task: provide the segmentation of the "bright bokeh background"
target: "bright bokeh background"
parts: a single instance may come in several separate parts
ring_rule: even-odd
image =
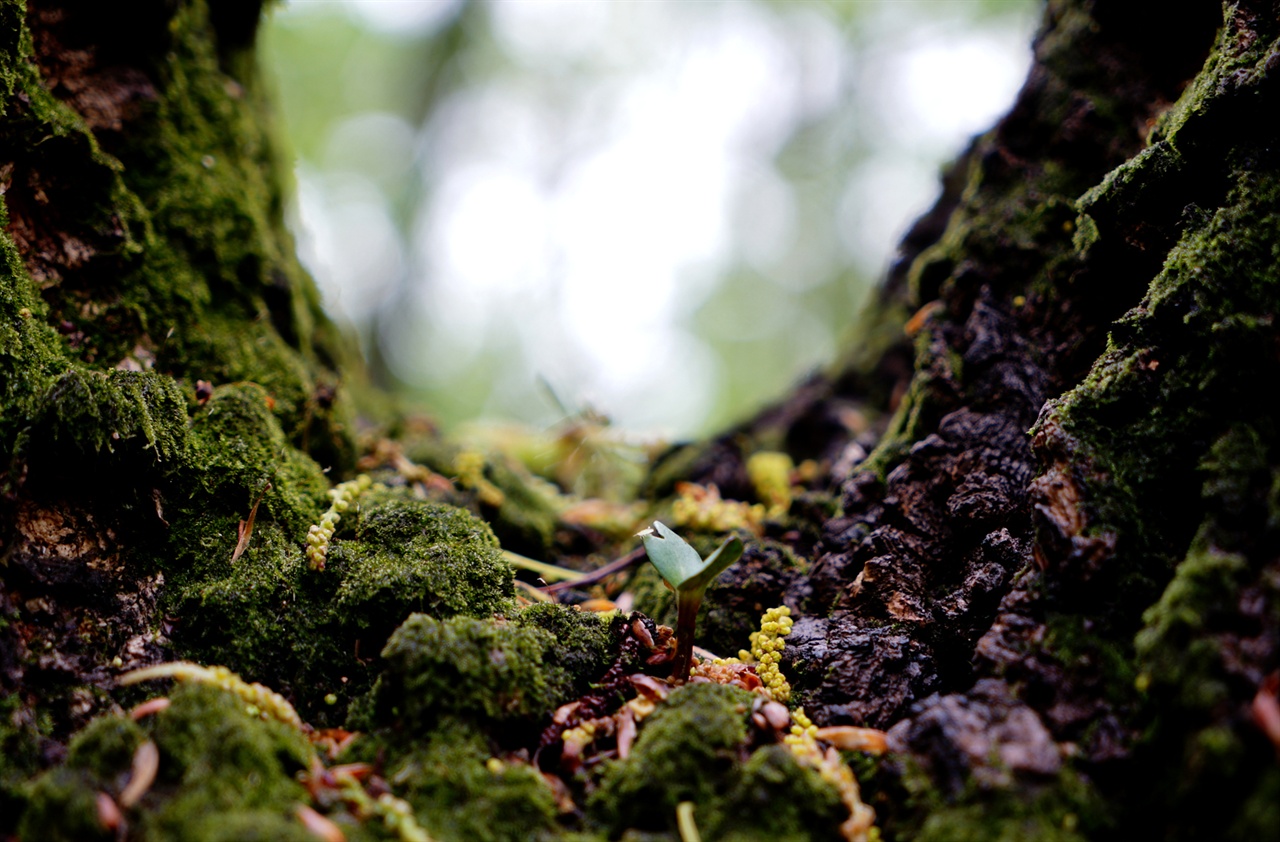
[[[1008,108],[1027,71],[1038,0],[294,0],[275,12],[264,34],[265,59],[279,86],[284,127],[296,159],[297,191],[292,224],[330,312],[358,331],[376,378],[419,399],[447,424],[481,417],[548,424],[589,405],[630,430],[692,436],[740,419],[834,356],[861,302],[911,220],[936,198],[939,167]]]

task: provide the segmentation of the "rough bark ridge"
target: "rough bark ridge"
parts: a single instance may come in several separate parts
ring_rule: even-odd
[[[368,759],[433,835],[444,839],[616,838],[628,829],[676,839],[675,805],[693,801],[709,838],[835,837],[843,813],[829,786],[753,726],[732,688],[682,688],[643,727],[631,757],[548,760],[574,718],[653,688],[627,677],[661,655],[661,633],[641,618],[609,624],[552,605],[518,609],[497,544],[577,568],[630,548],[599,511],[591,517],[505,458],[466,453],[403,418],[360,447],[361,467],[385,485],[365,498],[315,571],[303,551],[308,525],[320,522],[330,479],[355,467],[344,382],[357,372],[323,316],[280,223],[280,190],[251,49],[261,3],[144,2],[125,25],[106,3],[0,1],[0,163],[5,203],[0,301],[0,833],[32,838],[241,838],[306,838],[294,807],[313,803],[357,839],[390,834],[309,765],[315,751],[215,694],[182,691],[155,724],[118,715],[140,693],[115,686],[119,671],[177,657],[226,665],[283,693],[311,723],[368,731],[345,758]],[[757,500],[747,458],[768,449],[815,461],[785,514],[776,514],[708,594],[700,627],[713,649],[736,651],[764,609],[784,602],[798,618],[781,665],[815,722],[887,728],[891,753],[853,761],[886,838],[1266,838],[1280,830],[1280,456],[1268,385],[1279,381],[1280,154],[1269,118],[1280,107],[1280,7],[1270,0],[1189,4],[1176,14],[1118,0],[1049,2],[1031,74],[1013,110],[949,169],[938,206],[914,226],[847,359],[740,429],[659,457],[638,493],[650,512],[667,512],[676,482],[714,483],[728,500]],[[143,744],[160,745],[162,776],[142,801],[125,796]],[[647,571],[627,584],[655,617],[669,608]],[[588,441],[567,432],[563,476]],[[550,712],[574,699],[580,707],[550,724]]]

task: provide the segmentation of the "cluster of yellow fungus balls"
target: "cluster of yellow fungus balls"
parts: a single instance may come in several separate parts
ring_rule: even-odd
[[[779,669],[781,653],[785,646],[784,637],[790,633],[793,624],[788,606],[780,606],[766,611],[762,618],[760,631],[750,634],[751,652],[739,652],[740,659],[744,661],[754,660],[757,664],[757,673],[772,698],[780,702],[785,702],[790,698],[791,687]]]
[[[324,569],[330,543],[342,514],[349,510],[361,493],[370,488],[372,481],[368,475],[362,473],[356,479],[341,483],[328,492],[332,504],[322,517],[319,523],[311,526],[308,533],[306,555],[312,569],[319,570]]]
[[[279,721],[300,729],[304,726],[293,706],[280,695],[259,683],[248,683],[224,666],[207,667],[190,662],[180,661],[160,664],[132,671],[122,676],[119,681],[123,686],[156,679],[169,678],[213,686],[236,695],[245,703],[250,714]]]
[[[334,774],[337,781],[342,798],[353,807],[357,815],[363,817],[376,816],[381,818],[385,827],[395,833],[402,842],[433,842],[432,837],[417,822],[412,808],[407,802],[388,793],[383,793],[376,798],[369,795],[359,781],[348,772],[340,771]]]

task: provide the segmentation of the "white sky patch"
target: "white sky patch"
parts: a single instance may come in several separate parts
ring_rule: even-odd
[[[326,169],[333,171],[355,170],[384,183],[390,184],[409,176],[413,169],[417,130],[400,116],[384,112],[361,112],[343,121],[330,133],[325,145],[322,162]]]
[[[842,243],[849,258],[869,274],[879,271],[911,223],[935,201],[940,189],[936,171],[918,161],[900,159],[888,154],[870,158],[851,175],[840,203],[840,230]]]
[[[877,5],[877,13],[867,26],[870,48],[869,71],[862,82],[872,94],[877,120],[908,155],[926,153],[933,159],[962,145],[969,136],[989,129],[1011,104],[1026,75],[1031,58],[1027,21],[1014,17],[997,26],[979,26],[959,19],[949,3],[936,0],[902,0]]]
[[[540,279],[540,268],[546,265],[548,207],[546,200],[525,173],[502,165],[479,165],[462,169],[448,176],[439,189],[427,227],[426,254],[440,269],[437,282],[465,288],[486,299],[493,298],[498,305],[513,293],[531,286]]]
[[[532,63],[541,61],[564,63],[597,52],[602,39],[609,36],[611,11],[609,2],[585,2],[581,0],[535,0],[516,2],[495,3],[491,8],[495,34],[508,49]]]
[[[1026,20],[992,32],[959,21],[952,3],[893,0],[858,18],[857,31],[843,32],[820,10],[744,2],[690,3],[620,0],[502,0],[487,5],[498,45],[516,66],[461,89],[418,130],[391,114],[361,113],[339,124],[322,149],[326,168],[359,168],[366,180],[299,172],[303,254],[329,302],[355,320],[370,317],[396,285],[407,291],[381,344],[393,371],[408,382],[443,387],[496,347],[521,348],[492,391],[490,407],[531,420],[541,376],[553,384],[570,407],[591,401],[623,426],[692,433],[715,399],[717,356],[684,326],[736,259],[762,276],[761,302],[743,302],[709,318],[743,337],[768,337],[786,323],[790,346],[824,356],[831,352],[830,330],[823,323],[800,329],[801,307],[785,298],[827,278],[807,271],[797,189],[776,168],[780,147],[805,120],[848,102],[859,103],[847,127],[874,145],[863,166],[843,177],[836,246],[865,274],[877,273],[910,221],[937,193],[937,165],[1006,110],[1025,74],[1028,58]],[[339,8],[375,32],[419,36],[441,26],[459,7],[457,0],[292,0],[291,9]],[[379,188],[389,190],[418,169],[426,196],[405,245]]]
[[[685,26],[688,16],[705,14],[668,5],[661,16],[626,3],[602,17],[607,4],[553,3],[502,3],[493,7],[498,33],[520,57],[538,62],[603,48],[600,37],[625,21],[633,37],[637,20],[650,27],[645,40],[660,47],[620,79],[609,73],[576,88],[565,85],[560,102],[533,111],[541,95],[517,79],[499,80],[451,102],[433,130],[434,171],[439,174],[418,243],[422,283],[432,286],[430,309],[449,314],[458,305],[481,309],[485,316],[462,316],[463,329],[504,336],[529,334],[546,348],[527,350],[525,362],[550,366],[536,373],[567,385],[566,401],[577,404],[590,394],[625,425],[661,417],[645,407],[643,383],[698,380],[704,392],[710,387],[710,355],[692,350],[699,342],[674,324],[700,304],[729,250],[729,201],[736,174],[762,153],[771,154],[786,134],[795,73],[783,46],[749,6],[728,6],[710,18],[720,26]],[[695,406],[706,409],[707,400],[682,400],[677,415],[692,419]],[[577,121],[584,107],[596,118],[590,126]],[[596,55],[593,60],[614,63],[617,57]],[[669,366],[689,368],[674,376]]]
[[[321,176],[299,167],[297,174],[297,211],[304,234],[299,240],[299,257],[316,280],[327,308],[353,321],[365,320],[379,307],[402,275],[404,268],[403,247],[399,230],[389,212],[382,192],[362,176],[346,173]]]
[[[760,272],[768,272],[793,242],[797,220],[795,201],[791,187],[773,168],[757,162],[749,162],[740,170],[733,188],[735,193],[731,198],[733,232],[737,239],[737,247],[748,265]]]
[[[395,37],[408,38],[420,37],[431,32],[451,17],[461,5],[460,0],[341,0],[348,14],[369,28]],[[307,6],[313,4],[324,5],[328,0],[291,0],[291,5]]]
[[[1029,57],[1021,31],[1007,31],[1000,33],[968,33],[958,42],[952,38],[933,37],[911,48],[902,58],[902,81],[908,118],[916,120],[927,132],[953,143],[962,142],[968,136],[986,130],[1007,110],[1024,78]],[[1011,48],[1015,44],[1022,47],[1021,51]]]

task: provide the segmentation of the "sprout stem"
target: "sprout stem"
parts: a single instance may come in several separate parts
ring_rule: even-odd
[[[697,614],[703,598],[704,591],[700,589],[695,591],[677,591],[677,604],[676,653],[671,676],[674,680],[682,682],[688,679],[692,663],[694,636]]]

